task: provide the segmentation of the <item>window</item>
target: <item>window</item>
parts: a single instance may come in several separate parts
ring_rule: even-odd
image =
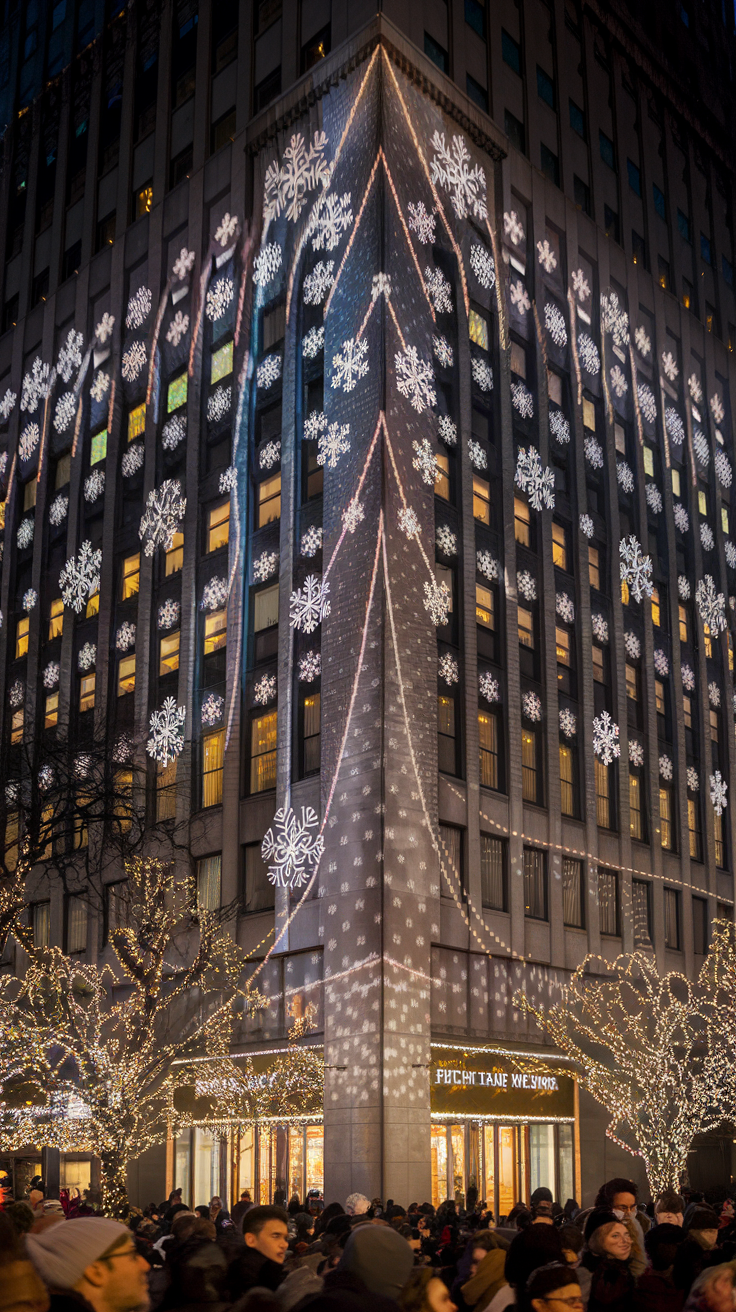
[[[618,453],[625,456],[627,451],[625,430],[619,423],[615,423],[614,428],[615,448]]]
[[[548,390],[549,398],[560,406],[562,406],[562,380],[559,374],[556,373],[548,368],[547,372]]]
[[[619,932],[618,905],[618,873],[598,866],[598,894],[600,925],[600,933],[616,937]]]
[[[521,75],[521,52],[519,43],[502,27],[502,57],[504,62],[517,74]]]
[[[23,616],[17,622],[16,631],[15,660],[27,655],[29,642],[29,632],[30,620],[29,616]]]
[[[261,842],[244,846],[243,895],[243,912],[250,913],[274,908],[275,890],[268,877],[268,867],[261,855]]]
[[[483,314],[472,308],[469,313],[468,327],[469,325],[469,337],[472,342],[483,350],[488,351],[490,342],[488,320]]]
[[[726,857],[724,836],[723,829],[723,817],[718,815],[714,811],[714,827],[715,853],[716,867],[726,869]]]
[[[683,711],[684,727],[689,730],[692,730],[693,726],[692,701],[691,696],[684,694],[683,697]]]
[[[211,360],[211,384],[214,384],[231,373],[233,368],[233,341],[231,340],[212,353]]]
[[[227,610],[223,609],[209,613],[205,618],[204,641],[204,656],[209,655],[225,647],[227,640]]]
[[[644,837],[642,806],[642,783],[640,775],[632,771],[629,776],[630,833],[632,838],[643,841]]]
[[[473,514],[475,519],[484,524],[490,525],[490,485],[488,481],[474,474],[473,479]]]
[[[62,598],[57,598],[52,600],[50,607],[49,618],[49,628],[48,635],[49,641],[62,636],[63,628],[63,616],[64,606]]]
[[[130,411],[128,417],[128,441],[129,443],[139,436],[143,435],[145,430],[146,410],[146,404],[142,403]]]
[[[196,898],[198,907],[208,911],[215,911],[219,908],[221,901],[221,884],[222,862],[221,853],[201,859],[197,861],[196,884]]]
[[[182,532],[175,532],[173,535],[171,548],[165,552],[165,576],[168,577],[180,571],[183,567],[184,536]]]
[[[671,287],[671,278],[669,262],[662,257],[658,255],[658,281],[661,288],[668,291]]]
[[[453,886],[459,885],[462,891],[464,884],[462,830],[456,827],[440,824],[439,829],[441,864],[445,866]],[[443,895],[447,895],[449,891],[446,886],[446,880],[441,890]]]
[[[531,848],[523,847],[525,913],[526,917],[542,920],[547,920],[547,892],[546,869],[546,856],[544,852]]]
[[[105,939],[106,943],[110,943],[110,936],[113,931],[127,926],[129,917],[129,903],[127,889],[127,880],[120,880],[105,886],[105,922],[106,928]]]
[[[566,744],[560,743],[559,748],[559,759],[561,794],[561,813],[568,816],[575,816],[574,779],[574,760],[572,748]]]
[[[677,210],[677,225],[679,233],[686,242],[690,243],[691,239],[690,232],[690,222],[689,218],[679,207]]]
[[[585,115],[583,110],[571,99],[569,101],[569,112],[570,126],[584,141],[586,138],[586,134]]]
[[[678,603],[678,611],[679,635],[681,643],[687,643],[688,639],[687,614],[686,606]]]
[[[480,781],[482,786],[493,789],[499,789],[499,727],[497,715],[491,712],[478,711]]]
[[[31,911],[33,942],[34,947],[50,947],[50,901],[43,901],[33,904]]]
[[[180,636],[180,630],[161,636],[159,646],[159,677],[163,677],[178,670],[179,666]]]
[[[309,70],[329,53],[331,46],[331,26],[329,24],[319,32],[302,48],[301,57],[301,69],[302,73]]]
[[[722,254],[722,275],[724,280],[728,286],[733,287],[734,282],[733,271],[733,264]]]
[[[527,371],[526,366],[526,351],[523,345],[512,340],[511,345],[510,360],[511,372],[525,379]]]
[[[619,214],[606,204],[604,207],[604,228],[606,236],[610,238],[617,243],[620,244]]]
[[[122,574],[121,599],[125,600],[137,594],[140,586],[140,552],[123,559]]]
[[[659,590],[656,586],[652,588],[651,599],[651,610],[652,624],[657,627],[661,627],[661,606]]]
[[[435,477],[435,495],[448,501],[450,500],[450,493],[449,458],[446,454],[440,453],[436,453],[436,461],[437,471]]]
[[[574,189],[574,202],[577,208],[587,215],[591,215],[591,195],[589,185],[577,175],[574,175],[573,179]]]
[[[654,476],[654,454],[652,448],[645,445],[643,448],[643,462],[645,473],[650,476]]]
[[[712,255],[710,239],[702,231],[700,234],[700,245],[701,257],[704,262],[708,264],[712,264]]]
[[[258,527],[262,527],[280,518],[281,508],[281,473],[261,482],[258,486]]]
[[[534,625],[532,613],[524,607],[518,606],[518,632],[520,645],[528,649],[533,650],[535,645],[534,640]]]
[[[571,648],[570,635],[568,631],[556,625],[556,657],[558,665],[562,665],[569,668],[571,667]],[[558,679],[560,676],[560,671],[558,671]]]
[[[11,743],[16,744],[21,742],[23,738],[24,726],[24,708],[21,707],[13,712],[11,720]]]
[[[504,115],[504,129],[511,145],[524,155],[526,151],[525,130],[524,123],[520,120],[509,110],[505,108]]]
[[[466,75],[466,91],[469,98],[481,108],[484,112],[488,113],[488,95],[487,90],[468,73]]]
[[[596,426],[595,405],[589,398],[583,398],[583,420],[584,428],[595,433]]]
[[[584,929],[583,874],[583,862],[563,856],[562,867],[563,921],[566,926]]]
[[[593,643],[592,648],[592,654],[593,676],[595,681],[602,683],[606,683],[605,668],[605,662],[603,648]]]
[[[321,743],[320,739],[321,723],[321,699],[320,692],[305,694],[303,704],[303,773],[306,775],[318,772],[320,768],[320,759]]]
[[[167,397],[167,413],[171,413],[186,403],[187,399],[187,389],[188,379],[187,372],[185,371],[169,382]]]
[[[693,947],[694,953],[698,955],[705,955],[708,950],[708,930],[707,899],[693,896],[692,901]]]
[[[554,152],[543,143],[540,143],[540,165],[542,173],[556,186],[560,187],[560,177],[559,158]]]
[[[202,743],[202,804],[203,808],[219,805],[222,801],[224,747],[225,737],[225,732],[223,728],[215,732],[204,735]]]
[[[476,623],[490,630],[495,630],[495,601],[493,591],[485,586],[476,583]]]
[[[712,707],[709,711],[710,741],[714,743],[718,743],[719,737],[719,719],[717,710]]]
[[[639,168],[629,157],[627,160],[627,167],[628,179],[630,188],[634,191],[637,196],[641,196],[641,173]]]
[[[254,89],[254,113],[258,114],[281,93],[281,71],[279,67],[262,80]]]
[[[70,480],[71,458],[71,453],[67,453],[59,457],[56,465],[55,478],[55,489],[57,491],[68,484]]]
[[[625,668],[626,685],[627,697],[635,703],[638,699],[638,676],[636,667],[627,662]]]
[[[725,505],[721,505],[721,522],[724,533],[729,534],[729,518],[728,509]]]
[[[642,265],[646,269],[648,265],[646,250],[646,243],[644,237],[632,228],[632,258],[634,263]]]
[[[276,787],[276,754],[277,712],[272,712],[253,718],[251,725],[251,761],[250,792],[255,793]]]
[[[121,657],[118,668],[118,675],[117,696],[120,697],[133,692],[135,688],[136,666],[136,654]]]
[[[603,828],[611,828],[610,772],[609,767],[596,757],[595,762],[596,801],[596,810],[597,824]]]
[[[85,712],[94,708],[95,700],[96,673],[92,673],[81,678],[80,683],[80,693],[79,708],[80,712]]]
[[[537,737],[533,730],[526,728],[522,728],[522,799],[533,803],[538,803]]]
[[[443,73],[447,73],[449,69],[449,63],[447,51],[442,48],[439,44],[426,30],[424,33],[424,53]]]
[[[465,0],[464,7],[465,21],[481,38],[485,39],[485,6],[478,0]]]
[[[599,132],[599,143],[600,157],[607,166],[615,171],[615,163],[614,142],[601,129]]]
[[[34,508],[36,503],[37,485],[37,481],[35,476],[23,485],[23,508],[25,512]]]
[[[555,91],[553,78],[537,64],[537,88],[539,98],[545,102],[551,109],[555,110]]]
[[[66,900],[66,950],[68,954],[78,954],[86,951],[87,939],[87,907],[85,901],[79,896],[68,896]]]
[[[675,889],[664,888],[664,897],[665,939],[665,946],[678,951],[680,947],[680,895]]]
[[[634,879],[632,883],[632,900],[634,943],[635,947],[651,948],[651,908],[650,885],[647,881]]]
[[[208,518],[208,531],[207,552],[213,552],[228,544],[229,538],[230,504],[229,499],[220,505],[209,511]]]
[[[664,716],[666,709],[664,687],[662,680],[655,679],[655,707],[658,714]]]
[[[676,497],[681,495],[681,480],[680,471],[674,467],[671,469],[672,489],[673,493]]]
[[[694,295],[693,286],[690,280],[683,276],[682,283],[683,287],[682,294],[682,303],[685,308],[688,309],[694,308]]]
[[[697,798],[687,797],[687,805],[689,840],[689,852],[692,860],[702,861],[702,843],[700,827],[700,812]]]
[[[705,654],[707,659],[712,659],[712,640],[710,630],[707,624],[703,624],[704,646]]]
[[[454,698],[442,695],[438,695],[438,769],[442,772],[454,775],[456,771],[456,750],[455,709]]]
[[[254,630],[258,632],[272,627],[278,624],[279,592],[279,586],[276,584],[271,587],[258,591],[254,597]]]
[[[175,759],[166,765],[158,764],[156,768],[156,821],[174,819],[176,815],[176,793],[177,761]]]
[[[58,715],[59,693],[50,693],[45,699],[45,708],[44,727],[48,729],[54,727],[58,722]]]
[[[516,542],[525,547],[530,547],[531,532],[530,531],[530,513],[528,504],[516,496],[514,499],[514,524],[515,538]]]
[[[672,791],[670,787],[660,784],[659,793],[660,825],[660,840],[662,848],[666,850],[672,850],[674,846],[673,817],[673,806]]]
[[[492,910],[507,911],[506,846],[504,841],[481,833],[481,886],[482,906]]]
[[[600,577],[600,552],[598,548],[588,545],[588,552],[589,583],[591,587],[599,591],[601,586]]]

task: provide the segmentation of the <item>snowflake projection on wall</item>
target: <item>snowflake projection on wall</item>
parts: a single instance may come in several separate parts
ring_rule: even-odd
[[[594,752],[605,765],[610,765],[613,759],[620,757],[619,726],[612,719],[608,711],[603,711],[600,716],[594,717],[593,722],[593,744]]]
[[[233,466],[229,466],[220,474],[218,486],[220,494],[223,495],[232,491],[237,487],[237,469]]]
[[[159,606],[157,618],[158,628],[162,630],[168,630],[178,626],[180,622],[181,612],[181,603],[176,599],[168,598]]]
[[[76,410],[76,404],[75,397],[73,392],[66,392],[56,402],[53,424],[54,428],[58,433],[62,433],[68,429],[74,419]]]
[[[564,348],[567,344],[567,330],[564,316],[558,306],[552,302],[547,301],[544,307],[545,325],[554,344],[559,348]]]
[[[674,504],[673,513],[675,523],[678,530],[683,533],[687,532],[689,528],[689,516],[687,510],[680,502]]]
[[[93,470],[84,482],[83,493],[85,501],[89,503],[93,503],[103,495],[105,487],[105,474],[104,470]]]
[[[495,263],[492,256],[485,246],[477,243],[471,245],[470,254],[470,265],[480,284],[485,290],[491,290],[495,284]]]
[[[681,446],[684,440],[685,434],[685,428],[681,417],[674,407],[666,407],[665,412],[665,427],[670,440],[677,446]]]
[[[525,231],[516,211],[504,211],[503,221],[504,225],[504,233],[509,239],[513,245],[517,246],[524,241],[525,235]]]
[[[493,372],[491,367],[486,360],[474,355],[471,358],[471,369],[472,379],[482,392],[490,392],[493,388]]]
[[[523,717],[532,722],[539,722],[542,718],[542,705],[541,700],[537,694],[528,690],[522,694],[521,704]]]
[[[136,625],[129,621],[124,621],[118,629],[116,634],[115,643],[116,649],[121,652],[126,652],[135,645],[136,631]]]
[[[458,543],[457,536],[446,524],[441,524],[436,527],[435,539],[436,545],[442,554],[448,557],[456,556]]]
[[[59,583],[64,604],[79,614],[84,608],[90,596],[99,591],[102,556],[102,549],[93,549],[90,540],[82,542],[78,555],[68,559],[59,576]]]
[[[279,557],[278,552],[273,552],[265,551],[253,561],[252,571],[254,580],[261,583],[266,581],[274,575],[278,571]]]
[[[703,398],[703,390],[700,381],[694,372],[687,380],[689,393],[696,405],[702,404]]]
[[[656,514],[660,513],[663,505],[661,493],[655,484],[647,483],[645,489],[645,494],[646,500],[649,510]]]
[[[183,337],[187,334],[189,327],[189,315],[179,310],[177,310],[169,325],[166,335],[167,342],[177,349]]]
[[[628,382],[620,366],[617,365],[609,370],[609,376],[611,387],[616,397],[620,399],[628,392]]]
[[[74,372],[78,369],[82,362],[83,342],[83,335],[70,327],[65,341],[59,351],[56,370],[65,383],[69,382]]]
[[[555,599],[555,607],[557,615],[567,624],[571,624],[574,622],[575,610],[573,601],[566,592],[557,592]]]
[[[634,336],[636,346],[643,358],[647,358],[651,351],[651,340],[643,326],[641,324],[636,328]]]
[[[559,709],[559,731],[564,738],[571,739],[576,735],[577,727],[577,717],[568,707]]]
[[[620,567],[620,579],[627,584],[634,599],[639,602],[643,596],[651,597],[653,591],[652,576],[652,564],[651,557],[643,554],[641,546],[637,538],[633,534],[619,542]]]
[[[452,447],[456,446],[457,442],[457,426],[450,416],[446,415],[438,415],[438,433],[440,438],[447,446]]]
[[[557,267],[557,258],[547,239],[537,241],[538,262],[544,269],[546,273],[551,274]]]
[[[525,316],[531,308],[531,302],[526,288],[522,281],[518,279],[510,284],[509,291],[509,295],[511,303],[521,317]]]
[[[627,654],[632,660],[638,659],[641,655],[641,643],[639,638],[632,630],[627,630],[624,635],[624,643]]]
[[[710,705],[715,708],[719,707],[721,703],[721,694],[718,684],[714,681],[710,681],[708,685],[708,692]]]
[[[437,313],[451,313],[453,308],[451,286],[440,269],[427,266],[425,270],[425,286]]]
[[[715,542],[713,533],[709,525],[705,523],[701,523],[700,528],[700,538],[703,549],[708,552],[712,550]]]
[[[730,541],[725,541],[725,555],[727,564],[731,568],[736,568],[736,545]]]
[[[308,882],[310,871],[316,871],[324,849],[324,839],[319,832],[319,817],[312,807],[301,807],[301,821],[292,808],[282,808],[277,809],[274,819],[274,824],[265,834],[261,847],[262,858],[269,865],[268,878],[273,886],[285,888],[299,888]]]
[[[392,290],[391,281],[391,277],[388,273],[380,272],[374,275],[372,281],[371,296],[373,303],[382,295],[389,299]]]
[[[645,758],[644,750],[642,745],[637,739],[629,739],[629,761],[632,766],[639,768],[643,767]]]
[[[409,229],[415,233],[421,244],[433,244],[436,239],[435,230],[436,221],[435,214],[427,211],[423,202],[420,201],[416,203],[409,202],[407,208],[409,216],[408,223]]]
[[[579,358],[582,366],[591,376],[597,375],[600,371],[600,358],[597,346],[589,334],[582,332],[578,335],[577,342],[577,346]]]
[[[348,192],[339,197],[331,193],[319,198],[314,206],[307,225],[307,234],[312,236],[312,249],[316,251],[324,249],[330,251],[337,247],[344,233],[353,222],[353,213],[351,207],[351,193]]]
[[[261,390],[267,390],[281,377],[282,369],[282,361],[280,355],[272,354],[265,357],[262,362],[258,365],[256,373],[257,384],[257,388]],[[229,397],[230,391],[230,387],[227,390]],[[210,397],[210,401],[214,398]]]
[[[4,478],[7,466],[8,456],[7,450],[0,453],[0,479]]]
[[[555,410],[549,411],[549,427],[551,432],[558,442],[564,445],[569,443],[570,439],[570,428],[569,423],[562,410]]]
[[[653,661],[656,672],[663,677],[667,677],[669,673],[669,661],[665,653],[662,649],[658,648],[654,650]]]
[[[54,527],[58,527],[62,523],[66,517],[68,512],[69,500],[68,496],[59,493],[52,502],[49,508],[49,521]]]
[[[201,708],[201,724],[211,727],[219,723],[222,718],[224,703],[224,698],[217,694],[210,692],[203,701]]]
[[[591,626],[593,635],[600,644],[607,644],[609,640],[609,627],[608,622],[602,614],[598,613],[593,613],[591,617]]]
[[[128,329],[135,330],[140,328],[150,313],[152,306],[152,294],[149,288],[142,286],[129,299],[126,316],[126,325]]]
[[[201,609],[207,611],[215,611],[226,604],[228,593],[228,585],[226,580],[218,577],[209,580],[204,586],[200,605]]]
[[[299,657],[298,676],[300,681],[309,683],[313,682],[321,676],[321,654],[317,651],[312,650]]]
[[[725,409],[720,394],[716,393],[710,399],[709,405],[715,422],[720,425],[725,417]]]
[[[710,789],[710,799],[716,815],[721,816],[724,810],[727,806],[727,797],[728,785],[722,776],[720,770],[716,770],[714,774],[711,774],[709,779]]]
[[[184,280],[191,271],[195,262],[196,256],[194,251],[189,251],[185,246],[180,249],[180,253],[173,265],[172,270],[173,275],[176,280],[180,281]]]
[[[695,684],[695,676],[691,666],[687,664],[683,664],[681,667],[681,674],[684,691],[694,692]]]
[[[253,687],[253,703],[257,705],[265,706],[276,697],[277,689],[277,680],[275,674],[264,674]]]
[[[625,493],[631,493],[634,488],[634,477],[629,465],[624,461],[617,462],[617,480],[620,486]]]
[[[661,358],[662,366],[665,374],[669,381],[674,383],[679,375],[679,368],[675,359],[671,351],[662,352]]]
[[[555,505],[554,484],[554,473],[551,468],[543,466],[539,453],[535,447],[530,446],[528,451],[524,448],[519,449],[514,480],[519,489],[527,493],[529,504],[535,511],[540,511],[544,508],[553,509]]]
[[[522,418],[529,419],[533,418],[534,408],[533,396],[530,391],[523,382],[517,380],[511,383],[511,394],[512,404]]]
[[[431,162],[431,175],[433,184],[439,182],[450,194],[452,206],[459,220],[470,216],[483,220],[487,220],[486,191],[486,175],[479,165],[471,166],[471,157],[463,136],[453,135],[451,145],[446,145],[444,133],[434,132],[431,142],[435,154]]]
[[[310,359],[315,359],[320,352],[324,349],[325,333],[324,326],[317,327],[313,325],[304,337],[302,343],[302,351],[305,358]]]
[[[95,337],[100,344],[104,346],[112,335],[115,322],[115,317],[105,311],[95,329]]]
[[[483,672],[479,674],[478,681],[480,695],[488,702],[492,704],[500,701],[500,687],[499,680],[488,672]]]
[[[473,467],[480,471],[487,470],[487,455],[480,443],[473,439],[469,439],[467,445],[468,456]]]
[[[332,363],[333,371],[331,381],[332,389],[341,389],[347,393],[354,389],[358,380],[365,377],[369,370],[369,365],[367,360],[368,344],[365,339],[358,341],[351,338],[343,342],[342,351],[335,354]]]
[[[178,414],[174,414],[164,425],[162,431],[162,445],[165,450],[173,450],[186,438],[186,430],[187,424],[186,415]],[[208,419],[209,417],[209,405],[208,403]]]
[[[234,299],[234,286],[232,278],[224,276],[217,279],[207,292],[205,311],[207,318],[213,323],[217,322],[224,316]]]
[[[124,353],[122,359],[122,377],[130,383],[136,380],[145,366],[147,358],[145,343],[136,339]]]
[[[730,463],[724,451],[720,450],[716,451],[714,458],[714,465],[717,478],[721,485],[726,488],[730,487],[732,480],[732,471]]]
[[[687,787],[690,791],[695,792],[699,791],[700,785],[697,770],[692,765],[687,768]]]
[[[58,684],[60,676],[60,662],[50,661],[44,669],[42,679],[44,687],[49,690],[54,688]]]
[[[0,401],[0,419],[6,422],[15,405],[18,395],[8,388]]]
[[[537,597],[536,581],[529,571],[524,570],[522,571],[517,571],[517,588],[519,593],[528,601],[535,601]]]
[[[51,386],[51,373],[50,366],[42,362],[39,356],[32,361],[31,371],[23,376],[20,410],[34,413],[40,401],[48,397]]]
[[[52,786],[55,778],[53,768],[49,765],[43,765],[38,772],[38,781],[40,792],[47,792]]]
[[[322,527],[310,526],[301,537],[300,550],[301,557],[312,558],[322,549],[323,541],[323,532]]]
[[[718,592],[712,575],[706,574],[703,579],[699,580],[696,587],[696,600],[699,612],[703,623],[708,625],[709,629],[716,634],[727,628],[724,593]]]
[[[691,589],[690,582],[685,575],[679,575],[677,583],[678,589],[678,594],[681,600],[689,600],[691,593]]]
[[[476,553],[476,564],[478,572],[489,581],[498,581],[499,577],[499,564],[489,551],[479,549]]]
[[[11,707],[16,709],[23,704],[24,696],[24,684],[20,679],[16,679],[9,689],[8,696],[8,701]]]
[[[399,511],[398,520],[399,526],[409,540],[420,537],[420,528],[418,519],[413,509],[406,507]]]
[[[433,352],[441,367],[446,368],[452,367],[454,356],[453,350],[449,342],[444,336],[438,335],[433,335],[432,341],[433,345]]]
[[[615,291],[611,291],[601,296],[601,325],[602,331],[611,333],[613,339],[614,347],[621,349],[629,344],[629,319],[626,311],[619,301],[618,295]]]
[[[446,683],[451,686],[459,681],[459,665],[457,659],[450,653],[445,653],[438,659],[438,673],[440,678]]]
[[[592,435],[587,435],[584,440],[584,452],[586,459],[593,469],[599,469],[603,467],[604,461],[603,451],[601,446],[596,437]]]
[[[97,648],[95,643],[86,642],[79,650],[77,659],[78,663],[78,667],[80,671],[86,671],[92,668],[96,663]]]
[[[237,234],[239,223],[237,216],[232,216],[226,211],[215,233],[215,239],[223,250],[228,244]]]
[[[38,593],[34,588],[30,588],[23,594],[22,603],[24,611],[28,613],[35,608],[38,601]]]
[[[637,394],[639,406],[643,417],[648,423],[654,423],[656,419],[656,402],[654,394],[651,389],[646,383],[640,382],[637,386]]]
[[[705,469],[708,467],[710,459],[710,452],[707,439],[702,429],[695,425],[693,433],[693,447],[699,463]]]
[[[305,277],[303,285],[303,300],[306,305],[321,305],[334,282],[334,261],[319,261],[310,274]]]
[[[267,169],[264,181],[264,200],[263,207],[264,223],[283,214],[293,223],[298,219],[307,201],[307,193],[319,185],[327,186],[331,177],[331,166],[324,156],[329,137],[323,132],[317,130],[308,146],[301,133],[293,135],[284,152],[283,163],[272,162]]]
[[[32,544],[34,537],[34,521],[32,517],[28,517],[23,519],[17,529],[16,538],[18,548],[22,550],[26,549]]]
[[[429,486],[433,486],[438,481],[440,474],[437,458],[428,439],[424,438],[419,441],[412,441],[412,447],[415,453],[412,460],[413,468],[420,473],[423,482]]]
[[[365,517],[364,509],[356,494],[349,502],[347,507],[342,513],[342,521],[344,529],[352,534],[354,534],[359,524],[364,521]]]
[[[102,403],[109,390],[110,384],[110,380],[109,376],[104,370],[100,369],[95,375],[90,390],[90,396],[92,400],[98,404]]]
[[[424,581],[424,605],[436,626],[440,627],[447,623],[451,609],[452,601],[450,589],[444,581],[438,584],[436,580]]]
[[[290,599],[290,623],[292,627],[308,634],[314,631],[319,624],[331,613],[331,603],[328,597],[330,584],[314,574],[308,574],[302,587],[292,592]]]
[[[181,482],[177,479],[163,481],[159,489],[154,489],[148,494],[145,512],[141,519],[139,529],[139,537],[144,543],[145,556],[152,556],[158,547],[162,547],[165,551],[169,551],[173,544],[174,535],[180,532],[186,509],[187,500],[182,494]]]
[[[595,529],[592,518],[587,513],[581,513],[579,519],[579,526],[581,531],[589,539],[593,537]]]
[[[162,707],[151,714],[149,724],[149,735],[146,746],[148,755],[155,759],[160,765],[165,766],[171,762],[182,752],[184,745],[184,737],[183,728],[186,716],[186,708],[177,706],[176,699],[171,696],[164,700]]]
[[[253,282],[258,286],[265,286],[272,280],[281,268],[283,258],[281,246],[276,243],[265,243],[260,249],[254,260],[253,273]],[[217,318],[221,317],[218,313]]]
[[[39,425],[35,422],[31,422],[25,426],[21,433],[18,444],[18,452],[21,460],[26,461],[30,460],[38,447],[40,436],[40,432]]]

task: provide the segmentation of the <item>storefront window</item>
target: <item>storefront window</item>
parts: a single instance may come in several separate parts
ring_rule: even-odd
[[[431,1129],[431,1159],[432,1199],[433,1205],[437,1206],[447,1198],[447,1126],[443,1125],[433,1125]]]
[[[483,1153],[484,1163],[484,1171],[483,1176],[485,1192],[482,1197],[490,1208],[495,1210],[495,1129],[493,1125],[485,1124],[484,1129],[484,1149]]]
[[[260,1128],[259,1133],[259,1168],[258,1203],[264,1205],[269,1203],[269,1191],[271,1171],[271,1133],[269,1128]]]
[[[500,1126],[498,1130],[498,1205],[499,1215],[508,1216],[518,1198],[518,1191],[516,1181],[516,1147],[517,1127]]]
[[[574,1152],[574,1141],[573,1126],[569,1124],[560,1124],[558,1128],[559,1146],[558,1156],[559,1184],[556,1197],[565,1201],[575,1197]]]
[[[451,1128],[452,1172],[453,1195],[459,1210],[463,1210],[465,1206],[465,1134],[463,1125],[453,1125]]]
[[[554,1126],[549,1124],[531,1124],[530,1129],[530,1154],[531,1192],[540,1187],[547,1187],[556,1197]]]

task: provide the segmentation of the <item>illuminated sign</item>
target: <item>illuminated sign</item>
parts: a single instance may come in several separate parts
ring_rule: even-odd
[[[533,1072],[522,1069],[524,1062],[522,1057],[515,1059],[513,1051],[504,1052],[496,1047],[487,1049],[432,1045],[430,1076],[431,1110],[434,1115],[445,1117],[479,1118],[541,1121],[545,1120],[574,1119],[574,1081],[562,1065],[555,1065],[553,1058],[545,1062],[543,1069]]]

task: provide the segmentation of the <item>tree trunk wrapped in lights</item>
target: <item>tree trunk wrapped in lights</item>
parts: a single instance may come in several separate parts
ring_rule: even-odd
[[[643,1159],[653,1197],[663,1190],[679,1188],[694,1137],[716,1129],[733,1114],[736,1059],[736,1025],[732,1011],[736,985],[736,943],[733,924],[715,921],[712,945],[696,983],[675,971],[661,977],[652,958],[641,952],[620,956],[611,964],[589,956],[574,973],[555,1004],[545,1009],[521,994],[514,1001],[526,1012],[533,1015],[558,1048],[573,1061],[579,1083],[610,1113],[607,1136],[627,1151]],[[596,974],[589,973],[594,961]]]

